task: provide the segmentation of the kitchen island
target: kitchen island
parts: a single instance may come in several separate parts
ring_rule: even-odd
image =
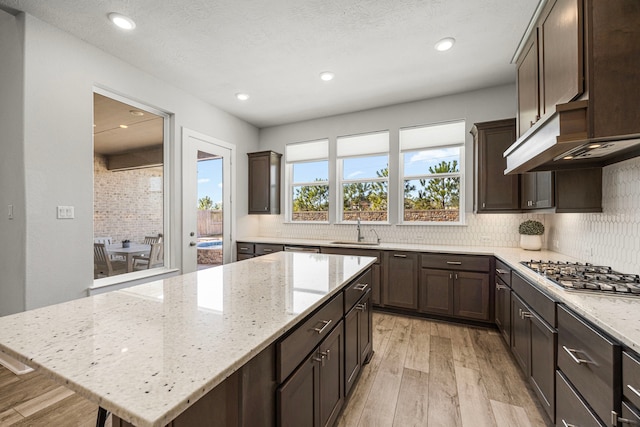
[[[212,397],[224,382],[273,347],[276,342],[335,296],[340,296],[342,289],[373,263],[374,258],[282,252],[251,260],[226,265],[112,292],[0,318],[0,350],[47,375],[127,422],[137,426],[162,426],[168,424],[207,396]],[[261,375],[253,370],[242,375]],[[270,377],[276,373],[264,372],[264,376]],[[272,359],[262,358],[271,366]]]

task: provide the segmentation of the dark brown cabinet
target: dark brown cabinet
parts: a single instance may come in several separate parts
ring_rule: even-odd
[[[420,298],[419,311],[421,312],[484,321],[490,321],[489,276],[483,273],[436,270],[422,268],[420,282]]]
[[[331,247],[320,247],[320,253],[347,255],[358,256],[376,257],[375,263],[371,266],[371,270],[372,304],[377,305],[381,305],[381,282],[382,278],[381,269],[381,253],[379,250],[369,249],[343,248]]]
[[[343,325],[341,321],[334,329],[277,391],[278,425],[283,427],[314,426],[329,426],[333,425],[344,402],[344,378]]]
[[[364,364],[368,362],[372,351],[372,318],[371,291],[368,291],[351,309],[345,316],[344,325],[345,323],[345,395],[348,395],[356,381],[361,370]]]
[[[556,213],[573,212],[602,212],[602,168],[589,168],[570,170],[563,170],[555,171],[554,189],[555,199]]]
[[[473,126],[471,132],[474,137],[475,167],[477,179],[476,186],[475,211],[480,212],[498,212],[518,210],[520,206],[519,199],[519,175],[505,175],[506,160],[503,156],[504,151],[515,141],[515,119],[506,119],[491,122],[477,123]]]
[[[511,280],[511,271],[505,264],[498,260],[496,260],[495,299],[495,322],[505,341],[509,345],[511,345],[511,310],[512,306],[511,299],[511,290],[510,286]]]
[[[522,136],[526,132],[540,119],[538,75],[538,33],[535,29],[525,47],[517,68],[517,90],[518,114],[517,118],[518,126],[518,136]]]
[[[384,269],[383,267],[384,278],[382,288],[382,305],[386,307],[393,307],[414,310],[418,309],[418,258],[419,254],[414,252],[402,252],[394,251],[392,252],[384,252]]]
[[[248,153],[249,163],[248,214],[280,214],[280,180],[281,174],[280,170],[281,154],[270,151],[262,151],[264,152]]]
[[[531,209],[537,209],[550,208],[554,206],[554,172],[540,172],[526,173],[521,175],[521,208],[526,210]]]
[[[236,242],[237,260],[238,261],[247,259],[263,255],[267,255],[271,253],[283,251],[284,249],[284,245],[275,244],[255,243],[250,243],[239,241]]]

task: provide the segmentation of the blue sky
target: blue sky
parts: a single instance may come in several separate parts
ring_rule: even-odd
[[[222,203],[222,158],[218,159],[204,160],[197,162],[198,200],[208,195],[214,203]]]

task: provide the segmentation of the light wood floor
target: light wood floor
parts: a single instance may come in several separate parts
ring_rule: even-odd
[[[496,331],[374,312],[374,358],[363,370],[361,377],[338,423],[339,427],[396,426],[400,427],[505,426],[547,426],[543,412]],[[95,426],[97,406],[36,372],[18,377],[0,365],[0,426]]]
[[[408,426],[433,427],[455,426],[474,427],[486,426],[533,427],[551,425],[497,331],[380,313],[373,313],[373,336],[375,356],[363,370],[359,381],[338,422],[339,427]]]

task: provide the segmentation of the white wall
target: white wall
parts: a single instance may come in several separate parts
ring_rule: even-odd
[[[93,158],[92,135],[93,87],[98,86],[172,114],[171,139],[171,155],[167,165],[172,178],[171,230],[174,235],[172,260],[180,260],[181,194],[181,129],[186,127],[236,145],[238,161],[234,168],[234,189],[247,189],[247,168],[246,153],[258,148],[258,129],[186,93],[163,82],[96,48],[29,15],[21,16],[25,21],[24,112],[24,141],[26,213],[26,310],[83,296],[92,282],[93,186]],[[237,190],[238,197],[234,197],[237,215],[236,228],[257,231],[257,221],[247,216],[247,202],[242,190]],[[75,220],[56,220],[56,205],[70,205],[75,207]],[[3,245],[0,249],[0,260],[12,250]],[[3,191],[14,185],[4,180],[1,184]]]
[[[517,227],[523,219],[534,217],[544,221],[543,215],[473,215],[473,139],[469,132],[474,123],[514,117],[516,108],[516,96],[514,84],[485,89],[437,98],[402,104],[268,128],[260,130],[260,149],[265,150],[269,149],[284,154],[285,144],[323,138],[329,138],[331,144],[335,144],[335,137],[386,129],[390,130],[390,165],[398,164],[398,130],[404,127],[462,119],[466,121],[465,170],[465,196],[466,226],[375,225],[383,241],[406,242],[411,243],[428,242],[434,244],[463,244],[493,246],[517,246],[519,238]],[[351,225],[285,223],[283,214],[278,216],[260,216],[260,236],[297,237],[323,239],[354,239],[355,228]],[[392,208],[389,213],[390,222],[397,223],[398,212]],[[397,178],[390,174],[390,188],[398,188]],[[390,199],[390,206],[397,206],[399,201]],[[367,239],[375,238],[367,229]],[[286,190],[283,185],[282,201]]]
[[[0,163],[0,255],[0,316],[25,310],[25,199],[24,160],[22,140],[23,136],[23,21],[0,10]],[[8,219],[8,205],[13,205],[14,219]]]

